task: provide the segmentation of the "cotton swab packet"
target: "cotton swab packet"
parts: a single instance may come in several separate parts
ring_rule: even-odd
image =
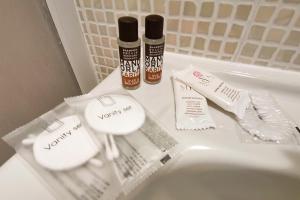
[[[184,70],[174,72],[176,79],[181,81],[189,86],[210,100],[214,102],[222,108],[230,112],[234,113],[237,117],[241,119],[244,117],[245,111],[248,106],[250,102],[249,95],[248,97],[248,92],[234,87],[226,83],[214,75],[198,67],[194,66],[190,66],[190,67]]]
[[[206,99],[200,94],[194,90],[189,86],[175,79],[176,77],[172,78],[174,93],[175,100],[176,122],[176,128],[180,130],[198,130],[210,128],[216,128],[215,124],[210,115]]]
[[[286,144],[298,144],[297,137],[298,132],[296,124],[285,115],[280,107],[269,93],[263,92],[259,93],[250,93],[251,103],[249,107],[246,111],[244,119],[237,119],[240,125],[249,135],[243,135],[243,140],[248,141],[257,141],[269,143]]]
[[[113,160],[119,156],[119,151],[114,139],[112,135],[124,135],[131,134],[142,126],[145,120],[145,113],[143,107],[138,103],[134,99],[128,95],[118,94],[113,94],[93,95],[87,94],[81,96],[66,98],[65,101],[76,111],[86,127],[98,137],[100,141],[104,144],[106,153],[108,160]]]

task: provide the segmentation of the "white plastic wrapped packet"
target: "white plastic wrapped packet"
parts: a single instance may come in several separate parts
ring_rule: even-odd
[[[94,141],[88,132],[71,109],[64,103],[23,126],[10,133],[3,138],[9,145],[13,147],[24,162],[25,166],[36,176],[57,199],[70,199],[95,200],[93,199],[106,200],[113,199],[120,195],[121,189],[118,179],[115,174],[111,163],[107,162],[105,155],[99,153],[99,148]]]
[[[238,118],[242,119],[245,113],[246,108],[249,106],[250,100],[248,94],[248,92],[234,87],[226,83],[214,75],[198,67],[194,66],[190,66],[190,67],[184,70],[178,71],[173,74],[179,80],[183,82],[188,85],[201,94],[218,105],[225,110],[234,113]]]
[[[240,131],[243,142],[260,143],[289,144],[299,144],[298,138],[299,132],[297,125],[290,119],[286,116],[280,107],[269,93],[264,92],[254,93],[250,93],[251,104],[247,109],[245,115],[243,119],[237,119],[239,125],[246,131],[244,132]]]
[[[207,102],[205,98],[200,94],[194,90],[189,86],[177,80],[173,77],[172,79],[174,92],[175,101],[176,121],[176,128],[180,130],[198,130],[210,128],[216,128],[214,121],[213,121],[209,112]]]
[[[175,159],[179,154],[185,148],[184,144],[179,144],[176,139],[171,136],[147,110],[143,109],[144,114],[139,116],[144,119],[131,119],[126,123],[139,123],[134,126],[139,128],[135,130],[130,128],[132,132],[123,131],[123,128],[129,130],[129,128],[122,125],[121,122],[115,123],[114,126],[118,127],[117,131],[125,134],[114,135],[115,144],[119,152],[119,156],[114,158],[111,162],[114,166],[115,172],[122,186],[122,191],[126,194],[132,190],[140,183],[166,164]],[[114,97],[121,96],[132,99],[137,103],[139,103],[125,90],[119,89],[121,90],[107,91],[93,95],[84,95],[65,99],[68,104],[76,111],[87,127],[88,125],[85,115],[86,107],[93,101],[109,97],[111,97],[113,102],[118,103],[119,99]],[[113,113],[114,117],[122,115],[122,108],[120,112],[118,110],[110,110],[109,113]],[[103,109],[97,111],[96,115],[102,120]],[[99,142],[103,142],[103,138],[99,136]],[[97,137],[102,134],[95,133]],[[90,125],[90,130],[96,131],[94,130]],[[137,105],[132,104],[132,108]],[[124,105],[127,109],[128,105]],[[141,120],[144,123],[140,124]]]

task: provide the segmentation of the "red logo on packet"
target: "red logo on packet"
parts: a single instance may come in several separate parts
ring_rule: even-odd
[[[194,71],[193,74],[195,77],[200,78],[202,76],[201,72],[197,71]]]

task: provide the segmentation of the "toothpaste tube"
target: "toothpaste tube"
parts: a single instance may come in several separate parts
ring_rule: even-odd
[[[197,130],[211,128],[216,128],[215,124],[210,115],[208,111],[208,107],[207,103],[206,98],[194,90],[189,86],[173,78],[173,83],[175,100],[176,118],[176,128],[180,130]]]
[[[201,94],[221,107],[226,110],[235,114],[238,118],[243,119],[246,109],[249,105],[250,99],[247,91],[241,90],[234,87],[226,83],[222,80],[212,74],[194,66],[192,66],[187,69],[180,71],[175,72],[174,75],[176,79],[181,81],[188,85]]]

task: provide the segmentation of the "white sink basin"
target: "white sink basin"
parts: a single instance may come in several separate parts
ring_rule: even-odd
[[[154,174],[124,199],[155,200],[259,200],[300,200],[300,149],[298,145],[243,144],[237,132],[241,131],[232,116],[209,101],[209,107],[211,114],[217,125],[217,129],[201,131],[176,131],[175,126],[174,104],[172,87],[170,77],[172,69],[181,69],[186,67],[190,64],[196,64],[214,73],[223,79],[238,87],[251,90],[268,90],[275,98],[287,114],[299,125],[300,121],[300,110],[299,106],[300,94],[300,73],[234,63],[230,63],[202,58],[166,53],[162,83],[155,85],[148,85],[143,83],[140,89],[131,92],[169,131],[175,137],[181,142],[189,144],[190,148],[180,157]],[[14,157],[0,169],[0,199],[35,199],[54,200],[51,196],[28,171],[18,159]],[[116,70],[91,92],[95,93],[104,90],[120,88],[120,72]]]
[[[251,160],[247,163],[247,155],[235,155],[231,152],[210,150],[203,151],[200,149],[190,149],[169,168],[163,170],[143,184],[125,199],[130,200],[186,200],[197,200],[201,199],[206,200],[300,200],[300,177],[296,175],[292,175],[283,171],[266,169],[266,167],[259,166]],[[244,156],[241,158],[237,157]]]

